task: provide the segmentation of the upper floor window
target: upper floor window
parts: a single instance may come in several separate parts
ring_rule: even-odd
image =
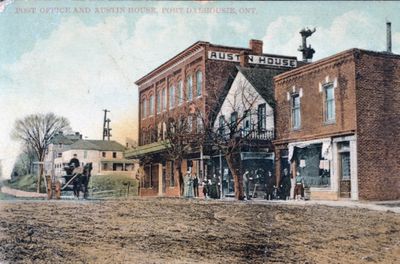
[[[327,122],[331,122],[335,121],[335,106],[334,89],[333,84],[329,84],[325,86],[324,85],[325,101],[325,121]]]
[[[202,73],[199,69],[196,73],[196,92],[197,96],[201,96],[202,94]]]
[[[166,89],[167,88],[163,88],[162,93],[162,109],[163,111],[166,110],[167,104]]]
[[[190,74],[187,78],[187,85],[186,83],[187,89],[187,100],[190,101],[193,99],[193,80],[191,75]]]
[[[143,99],[142,104],[142,118],[146,118],[147,104],[147,103],[146,99]]]
[[[60,153],[57,153],[57,157],[60,158],[62,157],[62,153],[58,152]]]
[[[161,111],[161,100],[162,96],[161,91],[160,89],[157,94],[157,113],[160,113]]]
[[[150,96],[149,105],[150,109],[149,114],[150,116],[154,115],[154,95],[152,95]]]
[[[172,109],[174,107],[175,103],[175,88],[174,86],[170,86],[169,89],[169,108]]]
[[[183,88],[182,81],[179,81],[178,84],[178,103],[179,105],[182,104],[183,100]]]
[[[244,130],[249,131],[251,128],[251,114],[250,110],[245,110],[243,115],[244,125],[243,123]]]
[[[300,103],[300,98],[299,94],[296,94],[292,95],[292,128],[296,129],[300,128],[301,124],[301,120]]]
[[[265,103],[263,104],[258,105],[258,130],[261,131],[265,130],[266,128],[266,105]]]
[[[236,112],[232,112],[231,115],[230,119],[231,127],[234,128],[237,124],[238,117],[238,113],[235,111]]]
[[[220,135],[223,135],[225,132],[225,119],[224,115],[220,115],[219,118],[219,131],[218,131]]]
[[[102,152],[102,157],[105,158],[106,156],[106,152]]]
[[[114,157],[112,158],[117,158],[117,153],[115,152],[113,152],[112,156]]]

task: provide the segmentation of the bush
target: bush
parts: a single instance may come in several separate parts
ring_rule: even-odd
[[[93,175],[90,179],[89,186],[89,190],[92,191],[94,196],[123,196],[127,195],[128,187],[129,185],[129,196],[137,196],[138,186],[138,181],[129,176],[123,175]],[[103,192],[105,195],[97,195],[96,192]],[[112,191],[111,195],[107,195],[106,191]]]
[[[8,187],[20,190],[32,192],[36,192],[37,190],[37,175],[28,174],[26,175],[22,175],[18,177],[11,180],[8,180],[4,181],[4,185],[8,186]],[[41,190],[42,194],[46,192],[46,190],[44,182],[44,177],[42,177]]]

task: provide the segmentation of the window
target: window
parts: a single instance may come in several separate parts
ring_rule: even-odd
[[[161,100],[162,96],[161,91],[160,89],[157,94],[157,113],[160,113],[161,111]]]
[[[250,110],[245,110],[243,115],[244,123],[244,129],[248,131],[251,129],[251,114]]]
[[[117,158],[117,153],[115,152],[113,152],[112,156],[113,154],[113,158]]]
[[[202,116],[198,116],[196,122],[197,128],[197,132],[199,133],[203,131],[203,121],[201,117]]]
[[[191,75],[187,77],[187,82],[186,86],[187,90],[187,100],[190,101],[193,99],[193,82],[192,77]]]
[[[182,104],[183,100],[183,88],[182,81],[179,81],[178,84],[178,103],[179,105]]]
[[[174,86],[170,86],[169,91],[169,107],[171,110],[174,106],[175,102],[175,88]]]
[[[220,135],[224,135],[225,133],[225,119],[224,115],[220,115],[219,118],[219,133]]]
[[[300,105],[300,98],[299,94],[296,94],[292,96],[292,128],[296,129],[300,128],[301,124]]]
[[[187,119],[188,124],[187,122],[187,124],[188,132],[192,132],[193,126],[193,118],[190,114]]]
[[[170,185],[171,187],[175,186],[175,182],[174,171],[174,161],[170,161]]]
[[[202,95],[202,73],[200,70],[196,72],[196,93],[198,97]]]
[[[149,105],[150,109],[149,114],[150,116],[154,115],[154,95],[152,95],[150,96]]]
[[[263,104],[258,105],[258,129],[259,131],[263,131],[266,130],[266,105],[265,103]]]
[[[327,122],[331,122],[335,121],[335,108],[334,89],[333,84],[329,84],[324,87],[325,97],[325,121]]]
[[[166,90],[164,87],[162,90],[162,109],[163,111],[166,110],[167,104]]]
[[[146,118],[146,114],[148,113],[146,113],[147,109],[147,103],[146,99],[143,99],[142,104],[142,118]]]
[[[231,127],[235,127],[237,124],[238,114],[237,112],[233,112],[232,111],[230,120],[231,126]]]
[[[59,143],[59,147],[60,149],[63,148],[63,144],[61,143]]]
[[[62,157],[62,153],[57,153],[57,157],[60,158]]]
[[[103,171],[104,170],[108,170],[108,164],[107,163],[103,163],[102,166]]]
[[[102,157],[105,158],[106,156],[106,152],[102,152]]]

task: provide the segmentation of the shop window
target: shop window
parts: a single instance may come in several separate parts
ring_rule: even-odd
[[[329,84],[324,86],[325,100],[325,122],[334,122],[335,120],[335,106],[334,89],[333,84]]]
[[[300,102],[300,98],[299,94],[294,94],[292,97],[292,128],[295,129],[299,129],[301,125],[301,121]]]
[[[258,105],[258,131],[265,131],[266,129],[266,105],[265,103],[263,104]]]
[[[196,72],[196,88],[197,96],[201,96],[202,94],[202,73],[200,70]]]
[[[294,152],[294,158],[296,162],[296,168],[304,178],[305,186],[310,187],[330,187],[330,161],[323,158],[321,154],[322,148],[322,144],[312,144],[304,148],[299,148],[295,147]]]

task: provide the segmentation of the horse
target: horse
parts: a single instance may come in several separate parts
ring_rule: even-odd
[[[90,180],[91,174],[92,168],[93,170],[92,162],[90,162],[85,164],[83,168],[83,172],[78,174],[74,179],[73,182],[73,192],[75,197],[78,198],[80,197],[80,192],[84,192],[83,193],[84,200],[88,198],[88,185]]]

